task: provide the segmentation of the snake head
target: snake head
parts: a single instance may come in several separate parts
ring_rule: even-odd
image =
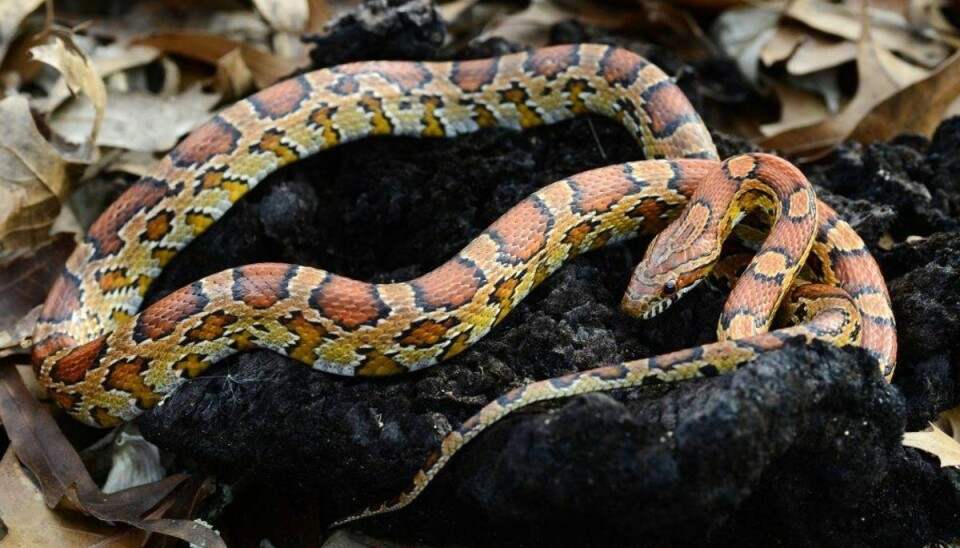
[[[719,258],[719,241],[705,230],[704,220],[683,215],[653,239],[644,258],[637,266],[629,283],[620,308],[632,316],[648,319],[658,315],[697,285],[712,269]]]

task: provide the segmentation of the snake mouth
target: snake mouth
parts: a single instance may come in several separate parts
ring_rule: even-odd
[[[647,320],[659,315],[677,301],[684,295],[696,287],[703,279],[698,279],[687,286],[681,289],[674,294],[668,297],[664,296],[646,310],[640,317],[645,320]]]

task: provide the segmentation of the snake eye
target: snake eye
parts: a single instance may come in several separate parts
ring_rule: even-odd
[[[664,284],[663,289],[664,294],[668,295],[672,295],[676,292],[677,288],[676,280],[670,279]]]

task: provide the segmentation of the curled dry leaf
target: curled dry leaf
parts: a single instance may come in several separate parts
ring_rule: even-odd
[[[201,546],[219,547],[226,546],[216,533],[193,521],[163,518],[150,511],[156,507],[169,507],[168,501],[179,496],[173,491],[187,479],[185,475],[172,476],[159,481],[109,494],[103,493],[94,483],[78,454],[62,434],[53,419],[30,394],[9,358],[0,360],[0,417],[11,443],[11,447],[21,462],[32,472],[42,492],[42,501],[47,508],[79,511],[103,521],[125,523],[141,530],[170,535]],[[198,489],[199,484],[191,482]]]
[[[8,0],[4,1],[0,1],[0,62],[4,59],[9,48],[14,39],[18,36],[21,24],[27,16],[33,12],[43,4],[45,0]]]
[[[904,85],[917,77],[917,73],[904,69],[902,61],[896,60],[892,54],[873,41],[871,28],[865,24],[858,48],[857,60],[858,86],[853,98],[838,115],[814,124],[791,129],[762,140],[761,146],[774,149],[806,159],[814,159],[827,153],[832,147],[856,132],[858,137],[870,140],[884,140],[899,132],[908,131],[905,127],[897,127],[893,133],[880,131],[880,125],[875,125],[871,130],[876,134],[869,134],[856,128],[880,105],[900,92],[908,94],[901,100],[911,103],[918,113],[929,113],[921,118],[935,117],[939,119],[947,105],[931,104],[926,94],[930,89]]]
[[[960,52],[951,57],[933,74],[893,94],[870,111],[851,133],[851,137],[864,142],[887,140],[900,133],[912,132],[931,135],[947,111],[960,95]]]
[[[107,92],[103,81],[97,73],[85,52],[75,44],[68,31],[60,29],[51,30],[52,38],[52,43],[34,47],[31,51],[35,60],[48,64],[58,70],[62,75],[62,80],[69,89],[75,93],[79,92],[84,94],[92,105],[94,114],[89,128],[86,133],[86,138],[81,142],[92,143],[98,134],[103,117],[106,104]]]
[[[176,96],[166,97],[141,92],[121,93],[112,93],[101,130],[96,141],[98,145],[115,147],[138,151],[164,151],[173,147],[180,138],[210,117],[210,110],[219,100],[219,95],[205,93],[197,85]],[[83,132],[95,115],[87,104],[72,101],[56,112],[50,121],[51,126],[72,143],[83,138]]]
[[[0,101],[0,119],[4,120],[4,130],[0,135],[0,258],[8,257],[32,248],[48,239],[50,229],[58,215],[61,204],[70,189],[70,185],[79,175],[88,162],[65,154],[45,138],[36,125],[26,98],[19,96],[13,96]]]
[[[46,506],[39,488],[18,461],[13,451],[8,449],[0,461],[0,513],[7,528],[7,535],[0,540],[12,546],[78,546],[107,545],[113,547],[127,546],[132,547],[140,546],[145,539],[146,533],[131,527],[115,527],[80,514],[54,511]]]
[[[918,432],[908,432],[904,434],[903,445],[923,450],[938,457],[943,467],[950,466],[960,466],[960,407],[943,412],[936,423],[931,423],[931,428],[927,430]]]
[[[760,87],[758,60],[764,50],[769,48],[768,44],[778,35],[777,24],[780,18],[780,9],[759,7],[728,10],[719,16],[711,29],[711,34],[725,54],[733,58],[742,72],[754,86]],[[787,46],[791,52],[797,45],[787,45],[787,39],[782,39],[775,44]]]
[[[916,63],[929,68],[937,67],[950,53],[950,49],[947,45],[931,36],[918,31],[915,25],[911,25],[902,14],[892,11],[870,7],[866,9],[875,42],[886,49],[894,51]],[[793,0],[787,9],[787,15],[819,31],[854,42],[858,41],[861,16],[859,12],[861,3],[840,4],[823,0]]]

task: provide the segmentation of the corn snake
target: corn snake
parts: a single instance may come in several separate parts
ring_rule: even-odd
[[[94,224],[49,297],[37,327],[34,361],[40,380],[60,405],[86,423],[105,427],[132,418],[157,402],[185,377],[193,377],[224,356],[254,346],[270,348],[328,372],[346,375],[385,375],[424,368],[465,350],[506,316],[513,306],[555,269],[576,254],[642,233],[661,233],[705,177],[722,173],[709,133],[683,95],[660,70],[630,52],[604,46],[583,45],[550,48],[493,59],[448,63],[354,63],[290,79],[234,105],[192,134]],[[451,136],[495,125],[522,129],[590,112],[618,118],[639,141],[648,157],[687,159],[638,162],[595,170],[550,185],[516,206],[447,263],[411,282],[371,285],[296,265],[251,265],[222,272],[190,285],[137,314],[143,294],[165,263],[268,173],[297,159],[347,141],[375,135]],[[799,197],[820,229],[806,240],[807,248],[778,263],[774,254],[754,264],[777,295],[757,298],[759,285],[738,284],[729,306],[721,323],[724,337],[753,336],[750,343],[726,342],[647,361],[643,375],[625,364],[539,384],[496,401],[450,436],[438,460],[417,484],[419,491],[461,445],[513,409],[542,399],[643,384],[651,369],[677,373],[666,380],[718,373],[745,362],[760,349],[777,347],[788,335],[858,342],[875,354],[889,377],[896,355],[892,316],[882,277],[854,231],[813,196]],[[796,288],[790,308],[800,319],[817,318],[796,328],[760,335],[809,252],[810,278],[847,289],[853,301],[825,289]],[[753,181],[755,167],[785,166],[773,157],[752,156],[723,164],[731,179]],[[847,332],[856,323],[848,317],[851,307],[865,317],[860,335]],[[420,493],[411,491],[400,502],[377,511],[396,509]],[[671,293],[678,294],[695,281],[691,278]]]

